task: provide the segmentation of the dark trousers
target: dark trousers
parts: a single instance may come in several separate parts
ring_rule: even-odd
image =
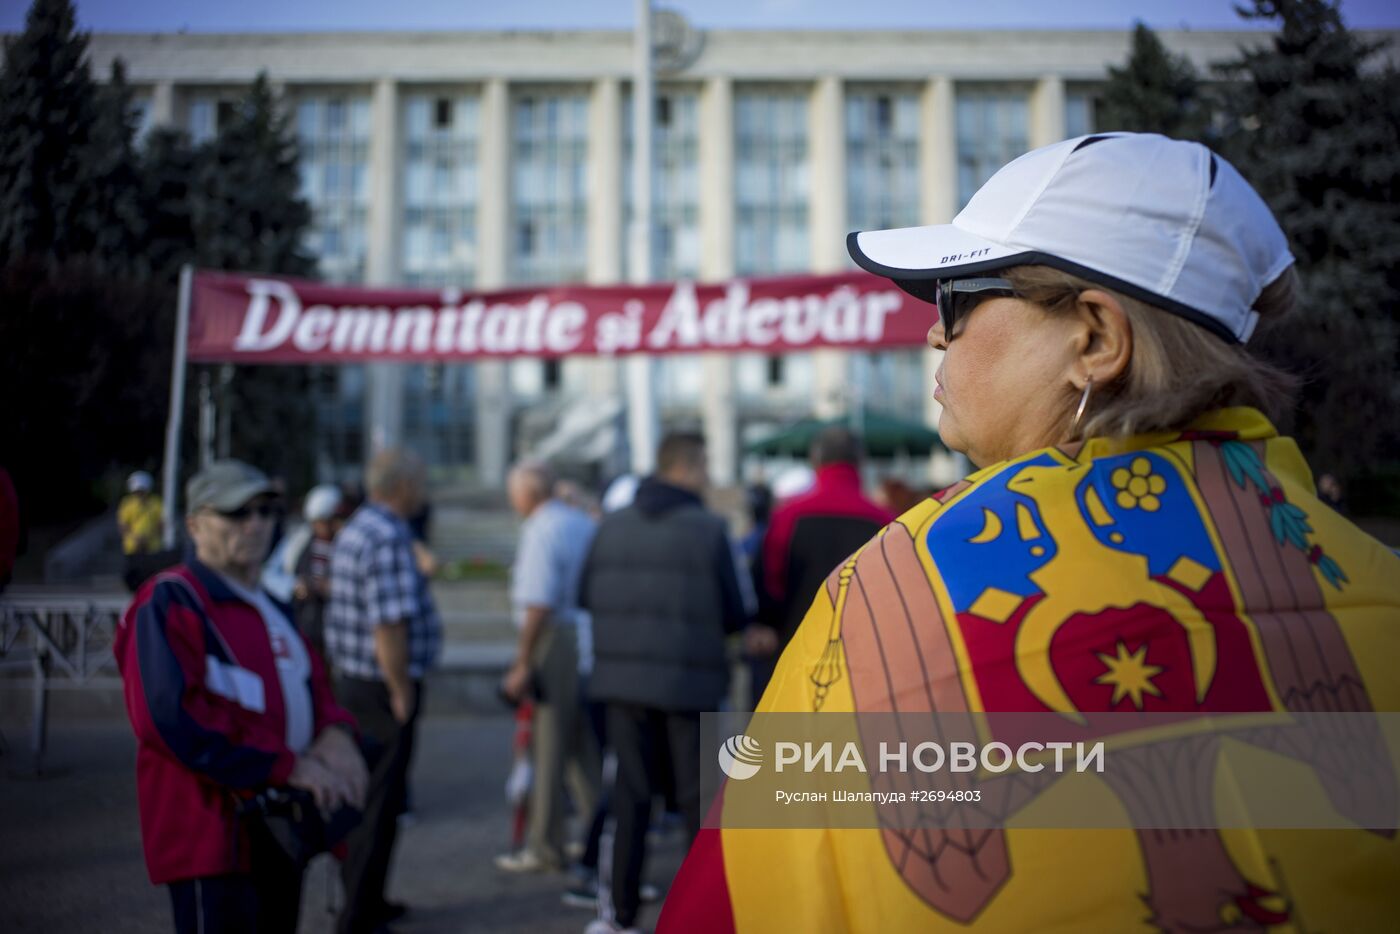
[[[258,826],[250,827],[252,872],[231,874],[180,881],[169,884],[176,934],[295,934],[298,924],[303,872]]]
[[[606,704],[584,699],[582,703],[587,723],[592,732],[603,762],[599,797],[585,837],[585,848],[579,863],[583,868],[596,873],[598,869],[601,842],[607,818],[610,812],[610,794],[615,778],[609,772],[608,759],[609,749],[606,743]],[[580,696],[586,696],[586,686]]]
[[[336,698],[357,719],[370,778],[362,821],[348,837],[348,854],[341,867],[346,901],[337,923],[338,934],[355,934],[372,930],[383,921],[386,882],[397,833],[397,819],[401,809],[423,693],[422,683],[415,684],[417,700],[407,723],[399,724],[393,717],[387,688],[383,682],[341,677],[335,683]]]
[[[640,904],[639,891],[646,854],[646,837],[649,826],[653,796],[662,791],[664,771],[668,763],[675,782],[676,796],[692,843],[700,826],[699,752],[699,712],[673,712],[631,705],[607,704],[607,739],[617,758],[617,771],[611,806],[616,820],[612,866],[611,891],[616,923],[623,928],[634,925]]]

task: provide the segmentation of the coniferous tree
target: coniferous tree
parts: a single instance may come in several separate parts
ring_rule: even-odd
[[[69,0],[35,0],[28,14],[24,31],[6,42],[3,68],[0,72],[0,222],[0,257],[41,256],[57,260],[77,255],[90,255],[95,247],[99,220],[92,211],[98,199],[90,189],[89,158],[96,115],[95,92],[86,61],[87,37],[77,31],[74,7]]]
[[[265,76],[261,73],[214,137],[197,154],[190,214],[196,248],[194,259],[199,267],[306,277],[315,275],[315,262],[303,246],[311,218],[310,206],[300,197],[297,144],[288,118]],[[302,367],[237,366],[221,400],[232,420],[231,454],[287,477],[294,487],[310,482],[314,466],[311,440],[314,427],[308,370]]]
[[[1285,332],[1266,337],[1264,349],[1306,378],[1295,430],[1317,469],[1356,475],[1392,463],[1400,452],[1400,269],[1400,79],[1393,67],[1376,61],[1380,45],[1363,41],[1345,27],[1336,4],[1320,0],[1256,0],[1243,16],[1276,21],[1280,32],[1260,47],[1243,50],[1239,59],[1220,67],[1230,91],[1220,97],[1226,132],[1220,147],[1267,200],[1287,233],[1302,281],[1301,313]]]
[[[193,217],[198,155],[187,134],[181,131],[162,127],[153,130],[145,139],[141,162],[141,198],[144,265],[153,279],[174,287],[182,264],[195,261],[195,239]]]
[[[96,226],[92,253],[107,269],[142,274],[150,270],[142,247],[145,219],[141,204],[142,192],[141,167],[135,145],[137,121],[122,61],[117,59],[112,62],[109,84],[97,87],[94,97],[97,107],[91,133],[91,144],[86,170],[94,203],[92,207]]]
[[[1099,114],[1098,128],[1152,131],[1204,141],[1230,159],[1269,203],[1290,241],[1301,283],[1300,313],[1280,328],[1263,324],[1250,346],[1305,379],[1293,423],[1280,426],[1295,433],[1314,467],[1353,476],[1393,466],[1400,451],[1400,391],[1395,376],[1400,358],[1400,122],[1400,81],[1394,68],[1377,62],[1378,45],[1365,42],[1346,29],[1336,4],[1325,0],[1254,0],[1240,15],[1277,22],[1278,34],[1242,49],[1237,59],[1215,65],[1212,85],[1201,86],[1188,62],[1171,57],[1148,28],[1138,24],[1129,63],[1111,71]]]
[[[1180,139],[1201,139],[1207,127],[1207,111],[1202,101],[1201,84],[1196,69],[1187,58],[1170,53],[1151,29],[1138,21],[1134,29],[1130,56],[1123,67],[1109,67],[1109,79],[1106,83],[1095,116],[1096,129],[1107,131],[1115,130],[1158,133]]]
[[[302,244],[311,219],[310,207],[300,196],[297,143],[288,121],[264,74],[260,74],[243,99],[236,104],[227,120],[200,153],[196,175],[193,221],[198,262],[202,267],[301,276],[314,275],[315,263]]]

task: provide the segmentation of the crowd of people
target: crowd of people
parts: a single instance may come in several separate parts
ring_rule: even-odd
[[[648,831],[661,801],[693,845],[661,913],[662,930],[925,930],[947,921],[985,930],[1124,930],[1150,919],[1165,930],[1260,929],[1308,918],[1325,928],[1394,915],[1394,887],[1368,883],[1400,872],[1396,844],[1342,829],[1306,839],[1242,829],[1243,849],[1229,850],[1214,829],[1167,840],[1149,822],[1089,836],[1014,827],[954,840],[945,829],[701,831],[699,715],[725,706],[737,646],[748,660],[756,709],[775,712],[1138,711],[1393,710],[1397,557],[1320,501],[1295,446],[1262,414],[1286,408],[1288,379],[1242,349],[1260,318],[1281,317],[1295,298],[1291,256],[1273,216],[1234,169],[1202,147],[1150,135],[1108,134],[1037,149],[997,174],[951,226],[852,235],[854,259],[939,308],[928,341],[944,353],[935,396],[944,404],[940,435],[980,470],[930,499],[887,483],[874,501],[862,492],[859,437],[830,427],[811,445],[812,485],[780,500],[751,490],[752,530],[742,542],[709,506],[705,439],[683,432],[661,441],[653,474],[613,484],[596,506],[538,462],[513,467],[506,493],[523,523],[509,591],[518,639],[499,694],[532,710],[528,806],[521,846],[494,861],[499,872],[560,872],[566,901],[597,906],[587,934],[636,931],[643,915]],[[306,541],[282,561],[295,611],[261,586],[281,501],[269,479],[250,465],[219,461],[188,481],[184,518],[193,553],[141,584],[116,640],[138,752],[142,834],[152,881],[168,885],[178,931],[295,930],[301,874],[310,852],[335,850],[347,892],[339,932],[381,932],[408,909],[385,896],[424,690],[443,639],[424,554],[409,523],[425,507],[426,470],[410,452],[386,450],[368,466],[362,505],[319,490],[305,499]],[[1082,658],[1052,657],[1052,639],[1072,623]],[[132,536],[149,524],[150,505],[137,505]],[[1135,789],[1105,776],[1131,809]]]
[[[336,840],[346,898],[336,929],[343,932],[380,932],[408,909],[386,897],[385,886],[401,818],[408,807],[408,774],[427,676],[440,650],[442,631],[429,582],[437,563],[411,525],[426,510],[426,470],[411,452],[388,449],[369,464],[364,490],[318,485],[302,498],[302,524],[283,535],[284,498],[273,479],[238,461],[218,461],[188,481],[185,503],[186,561],[150,574],[133,562],[135,598],[124,620],[117,650],[141,749],[137,774],[151,879],[169,884],[178,930],[233,930],[251,916],[263,930],[294,930],[305,854],[287,853],[268,829],[268,788],[307,792],[323,812],[321,826],[294,829],[321,842],[334,814],[353,813]],[[893,516],[861,493],[859,437],[834,426],[813,442],[811,488],[772,506],[765,487],[750,489],[751,525],[745,542],[732,536],[730,520],[706,507],[708,457],[703,437],[683,432],[663,439],[652,476],[622,478],[598,499],[541,463],[519,463],[508,473],[507,498],[522,521],[509,592],[519,642],[499,695],[528,711],[530,780],[521,845],[494,860],[499,872],[561,872],[564,903],[597,909],[596,931],[629,930],[660,889],[642,878],[655,803],[692,840],[700,828],[699,714],[727,705],[735,647],[755,671],[755,696],[821,579],[821,564],[841,559]],[[150,475],[138,471],[118,514],[131,555],[158,554],[162,513]],[[207,820],[187,825],[178,815],[196,797]],[[173,799],[163,791],[173,775],[189,790]]]

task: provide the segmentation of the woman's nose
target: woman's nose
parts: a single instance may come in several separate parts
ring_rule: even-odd
[[[927,342],[932,349],[941,350],[946,350],[946,336],[944,332],[941,320],[935,323],[929,330],[927,336]]]

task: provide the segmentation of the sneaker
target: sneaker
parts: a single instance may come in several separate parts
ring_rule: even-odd
[[[561,900],[565,906],[591,909],[596,908],[598,900],[598,885],[595,878],[580,883],[571,887],[562,895]],[[661,892],[657,886],[647,883],[641,883],[639,890],[639,899],[642,904],[651,904],[661,899]]]
[[[557,870],[558,866],[541,858],[533,850],[523,849],[519,851],[497,855],[494,862],[497,868],[507,872],[524,873],[549,872]]]
[[[643,934],[642,929],[636,927],[622,928],[613,922],[601,919],[596,919],[585,928],[584,934]]]
[[[591,884],[585,883],[573,886],[566,890],[561,897],[561,901],[565,906],[592,910],[596,909],[598,900],[597,886],[596,882]]]

